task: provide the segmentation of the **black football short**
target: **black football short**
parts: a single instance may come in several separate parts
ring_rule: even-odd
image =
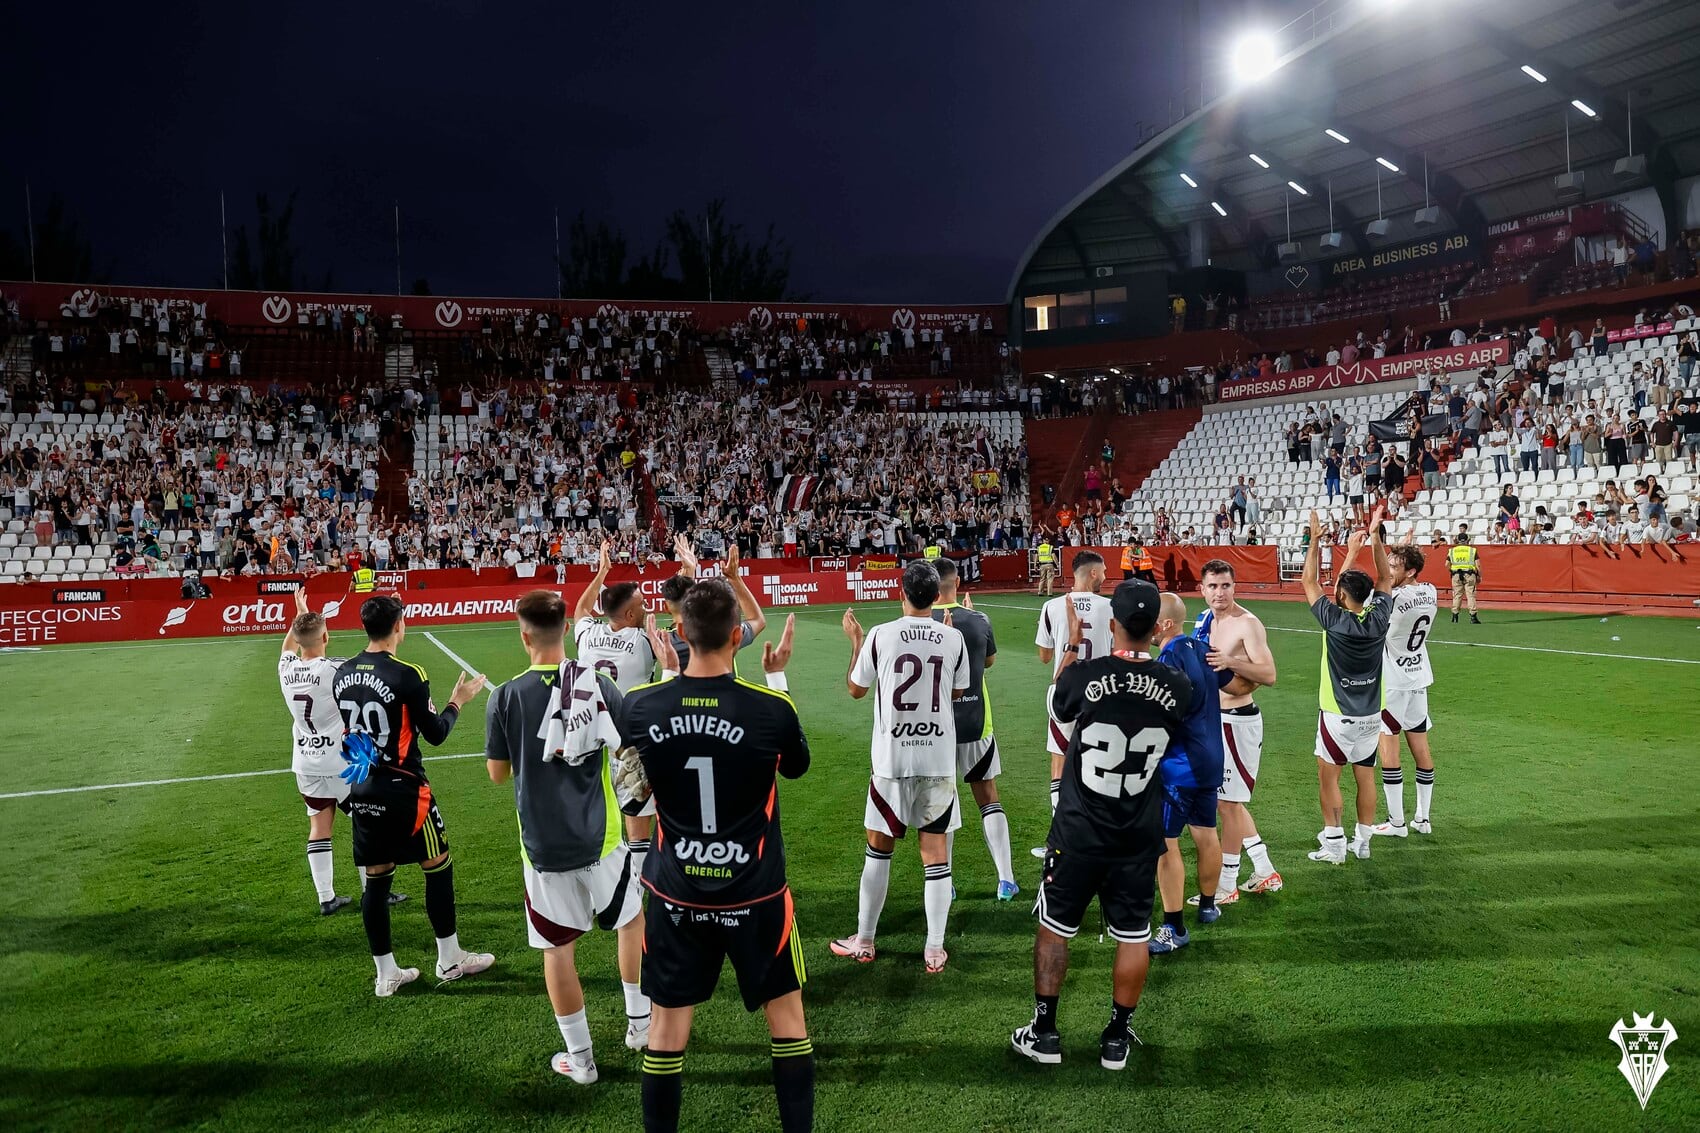
[[[646,917],[641,989],[657,1006],[675,1008],[694,1006],[712,998],[724,963],[730,960],[746,1010],[754,1012],[770,1001],[799,990],[807,979],[801,941],[796,932],[791,894],[788,889],[781,895],[753,905],[727,909],[703,909],[680,905],[652,892]]]
[[[447,852],[449,847],[444,824],[429,784],[409,779],[387,778],[381,781],[371,780],[355,789],[345,805],[353,824],[353,857],[356,865],[409,864],[431,860]]]
[[[1148,942],[1154,897],[1157,859],[1134,860],[1097,858],[1048,849],[1035,910],[1043,927],[1068,940],[1077,934],[1093,897],[1098,898],[1103,913],[1106,933],[1121,944]]]

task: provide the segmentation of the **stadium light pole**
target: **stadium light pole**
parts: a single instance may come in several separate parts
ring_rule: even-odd
[[[394,223],[396,266],[396,293],[398,297],[402,294],[401,248],[399,234],[399,200],[395,200],[394,205]]]
[[[33,208],[30,183],[26,178],[26,226],[28,237],[31,278],[32,283],[37,282],[37,275],[33,218]]]
[[[559,213],[558,204],[554,210],[554,256],[557,296],[558,301],[563,298],[560,258],[560,236]]]
[[[223,281],[223,287],[224,291],[229,291],[228,274],[228,234],[225,192],[221,188],[220,197],[221,225],[221,257]]]

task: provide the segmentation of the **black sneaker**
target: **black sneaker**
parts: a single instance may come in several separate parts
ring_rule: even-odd
[[[1479,617],[1473,612],[1470,616],[1470,622],[1477,625],[1481,624]]]
[[[1459,619],[1459,615],[1456,613],[1451,614],[1451,622],[1454,624],[1458,623]]]
[[[408,900],[408,895],[404,893],[400,893],[392,892],[387,899],[390,906],[395,906]]]
[[[1100,1037],[1100,1065],[1106,1069],[1119,1071],[1125,1068],[1128,1058],[1131,1045],[1143,1045],[1138,1037],[1131,1029],[1120,1035],[1114,1035],[1107,1029]]]
[[[351,903],[351,898],[339,895],[320,903],[320,911],[322,916],[330,916]]]
[[[1031,1023],[1014,1032],[1011,1037],[1012,1046],[1015,1051],[1035,1062],[1048,1065],[1060,1064],[1062,1057],[1059,1033],[1054,1031],[1045,1033],[1036,1032]]]

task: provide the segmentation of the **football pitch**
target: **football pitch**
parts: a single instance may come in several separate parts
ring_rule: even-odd
[[[1112,945],[1099,943],[1093,913],[1074,945],[1060,1012],[1064,1065],[1035,1067],[1010,1052],[1008,1034],[1031,1014],[1032,895],[1047,818],[1043,696],[1049,670],[1034,655],[1035,597],[987,596],[1001,653],[988,678],[1022,897],[1002,906],[970,796],[958,839],[946,972],[923,973],[922,870],[911,839],[898,847],[876,963],[860,967],[829,954],[827,940],[854,931],[871,705],[847,697],[840,607],[800,610],[791,684],[815,757],[807,777],[780,786],[792,885],[810,978],[804,996],[818,1059],[819,1130],[1311,1130],[1700,1129],[1700,634],[1693,619],[1487,612],[1483,626],[1436,624],[1431,639],[1437,772],[1432,837],[1374,841],[1373,859],[1332,867],[1305,860],[1320,826],[1313,749],[1320,643],[1302,603],[1249,603],[1268,623],[1281,681],[1261,693],[1267,740],[1253,811],[1287,888],[1232,905],[1179,954],[1156,958],[1134,1025],[1144,1042],[1120,1075],[1099,1068],[1095,1040],[1107,1016]],[[429,768],[453,847],[462,941],[498,956],[491,973],[433,990],[421,874],[403,866],[394,925],[397,959],[427,971],[393,1000],[377,1000],[357,906],[321,919],[304,862],[304,811],[288,768],[289,723],[276,682],[277,637],[59,648],[0,655],[7,709],[0,752],[0,1128],[11,1130],[620,1130],[640,1128],[639,1057],[626,1050],[611,934],[592,934],[578,949],[602,1081],[584,1089],[552,1074],[546,1060],[560,1046],[536,953],[526,946],[512,789],[489,783],[482,760],[482,695]],[[741,1009],[729,976],[698,1018],[685,1069],[683,1128],[721,1133],[777,1129],[764,1024]],[[498,624],[410,631],[401,656],[427,668],[443,701],[457,670],[445,648],[498,681],[526,668],[516,629]],[[1682,1037],[1644,1114],[1620,1071],[1610,1028],[1633,1012],[1668,1017]],[[338,892],[358,894],[344,816],[334,830]],[[859,608],[864,626],[899,614],[896,605]],[[360,648],[354,635],[337,635],[333,655]]]

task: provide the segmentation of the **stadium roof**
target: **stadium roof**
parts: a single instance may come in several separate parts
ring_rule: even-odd
[[[1586,171],[1589,200],[1649,184],[1659,191],[1669,228],[1680,213],[1673,182],[1700,171],[1700,1],[1674,0],[1329,0],[1275,34],[1282,61],[1274,72],[1216,97],[1154,136],[1060,210],[1030,245],[1011,280],[1010,299],[1043,284],[1091,277],[1103,265],[1121,271],[1187,267],[1189,222],[1207,222],[1212,259],[1220,267],[1252,268],[1274,263],[1274,244],[1285,239],[1288,202],[1294,239],[1329,232],[1329,188],[1343,252],[1368,248],[1363,226],[1381,214],[1393,220],[1391,242],[1412,237],[1412,212],[1424,206],[1424,157],[1428,167],[1428,197],[1443,210],[1440,227],[1480,232],[1492,222],[1556,206],[1553,177],[1566,171],[1566,120],[1572,168]],[[1645,175],[1630,180],[1613,176],[1613,164],[1631,150],[1648,158]],[[1237,29],[1214,29],[1220,54]]]

